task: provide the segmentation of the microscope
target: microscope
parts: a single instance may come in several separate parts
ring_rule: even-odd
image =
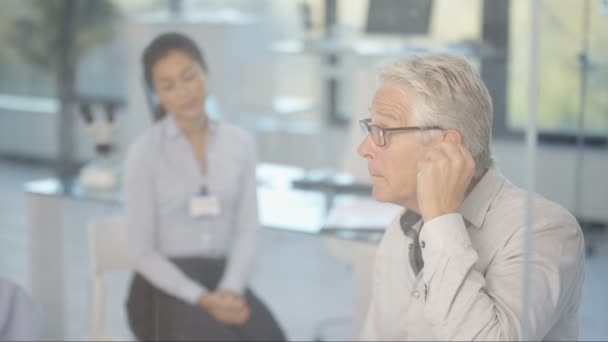
[[[102,105],[105,115],[96,115],[93,111],[91,102],[82,102],[80,106],[80,113],[85,122],[88,133],[95,146],[95,158],[81,169],[79,175],[80,184],[86,189],[95,190],[111,190],[116,187],[118,180],[118,169],[113,157],[113,152],[115,148],[112,140],[112,135],[115,124],[115,116],[117,107],[116,103],[108,101],[102,101]]]

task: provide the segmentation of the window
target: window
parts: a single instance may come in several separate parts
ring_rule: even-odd
[[[0,38],[2,48],[0,50],[0,93],[18,95],[50,96],[54,95],[54,82],[51,73],[24,61],[13,37],[13,29],[17,21],[28,15],[28,9],[29,3],[21,0],[7,0],[2,2],[2,10],[0,24]]]
[[[39,10],[34,9],[42,4],[49,4],[51,0],[4,0],[2,4],[0,26],[0,94],[21,95],[39,97],[53,97],[57,95],[56,88],[55,71],[51,68],[44,68],[23,57],[21,51],[23,39],[30,37],[32,41],[38,48],[50,44],[45,40],[52,38],[46,37],[39,32],[52,32],[58,29],[54,27],[48,27],[54,23],[41,17]],[[81,95],[117,98],[122,98],[126,90],[126,49],[120,33],[121,25],[121,15],[158,8],[167,9],[167,4],[165,0],[133,0],[127,1],[109,0],[117,8],[112,17],[102,16],[98,9],[92,8],[97,11],[96,18],[102,18],[103,22],[98,23],[101,30],[109,30],[108,39],[97,39],[98,32],[90,34],[91,42],[90,46],[78,60],[78,91]],[[30,34],[19,36],[15,29],[17,23],[25,19],[33,23]],[[94,3],[78,2],[80,6]],[[57,50],[49,51],[49,54],[56,54]]]
[[[366,26],[369,2],[375,0],[350,0],[348,1],[338,1],[336,37],[341,40],[343,44],[354,43],[360,40],[374,49],[378,49],[382,46],[386,46],[389,51],[397,45],[406,42],[422,43],[432,46],[442,46],[461,43],[474,45],[481,40],[481,22],[482,0],[433,0],[429,31],[427,35],[416,34],[412,35],[386,34],[375,33],[371,34],[366,33]],[[360,113],[351,113],[350,106],[353,81],[353,69],[364,67],[376,67],[388,59],[397,58],[396,52],[386,52],[392,55],[386,55],[361,52],[363,53],[346,53],[336,54],[337,63],[325,62],[332,58],[319,58],[322,77],[329,79],[333,77],[338,82],[334,88],[335,94],[330,95],[331,84],[321,85],[315,87],[324,89],[319,95],[328,97],[321,100],[321,111],[322,117],[314,117],[317,121],[324,122],[328,121],[335,124],[344,124],[349,122],[351,115],[360,115]],[[323,23],[324,7],[324,1],[306,1],[312,9],[313,20],[313,27],[316,33],[322,36],[319,23]],[[471,59],[475,65],[479,65],[479,60]]]
[[[588,32],[589,47],[587,53],[590,63],[587,73],[587,92],[584,99],[585,119],[584,132],[589,136],[606,136],[608,132],[608,58],[608,17],[605,12],[606,1],[600,0],[586,0],[582,1],[562,0],[542,0],[539,25],[540,33],[540,57],[541,63],[539,73],[540,80],[539,99],[538,128],[542,140],[543,136],[556,138],[563,137],[562,141],[576,141],[574,137],[577,131],[581,102],[581,66],[578,58],[583,52],[585,33],[583,29],[584,21],[589,21]],[[510,55],[506,126],[508,131],[523,131],[527,121],[527,88],[529,55],[530,5],[528,1],[511,1],[510,30]],[[585,3],[589,5],[589,13],[584,13]]]

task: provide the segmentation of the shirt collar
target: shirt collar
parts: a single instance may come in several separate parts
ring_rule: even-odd
[[[411,228],[415,230],[419,230],[421,223],[421,216],[415,212],[408,209],[406,209],[400,217],[399,222],[400,228],[407,236]]]
[[[498,192],[505,182],[504,178],[494,165],[489,168],[465,199],[462,204],[459,211],[467,221],[477,228],[481,228],[492,203]]]
[[[459,211],[467,222],[479,229],[483,224],[484,220],[493,200],[504,183],[505,179],[495,166],[491,166],[475,186],[465,199],[460,207]],[[407,234],[410,228],[419,229],[421,221],[421,216],[415,212],[407,209],[400,215],[399,224],[403,232]]]
[[[183,137],[183,135],[179,129],[172,114],[168,113],[163,120],[163,124],[165,127],[166,136],[170,139],[175,139],[179,137]],[[220,124],[215,120],[208,118],[209,122],[209,131],[212,138],[217,130],[217,126]]]

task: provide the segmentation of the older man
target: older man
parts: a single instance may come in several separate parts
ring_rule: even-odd
[[[530,256],[529,301],[524,304],[525,218],[526,194],[503,177],[494,164],[490,151],[492,119],[492,103],[487,89],[470,64],[461,57],[445,54],[430,54],[403,59],[384,66],[379,73],[381,83],[372,102],[369,119],[361,120],[362,127],[369,133],[357,151],[366,159],[373,184],[373,197],[379,201],[395,203],[406,209],[388,228],[378,250],[374,269],[371,304],[361,336],[362,340],[522,340],[522,318],[527,317],[528,338],[534,340],[577,340],[578,311],[584,272],[584,246],[581,231],[574,217],[562,207],[538,195],[534,197],[534,214],[532,226],[532,252]]]

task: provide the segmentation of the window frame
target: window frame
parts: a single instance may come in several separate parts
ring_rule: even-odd
[[[502,53],[492,58],[481,60],[481,76],[486,84],[493,99],[494,108],[493,127],[493,138],[511,141],[522,141],[525,137],[525,130],[511,127],[508,123],[509,114],[508,107],[508,93],[509,41],[511,6],[511,0],[496,1],[492,0],[484,0],[482,15],[482,40]],[[543,130],[539,128],[538,137],[538,142],[543,145],[558,146],[577,146],[581,145],[587,148],[606,148],[608,144],[608,137],[603,135],[587,133],[580,137],[575,133]]]

